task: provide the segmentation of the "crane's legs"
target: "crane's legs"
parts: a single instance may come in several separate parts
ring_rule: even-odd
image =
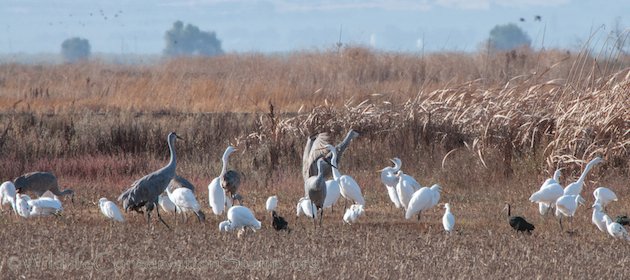
[[[156,210],[159,221],[163,223],[168,229],[171,229],[169,225],[165,223],[165,222],[162,218],[159,211],[159,207],[155,207],[156,203],[153,204]]]

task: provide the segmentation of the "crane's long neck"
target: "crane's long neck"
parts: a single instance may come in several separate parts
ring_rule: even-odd
[[[324,180],[324,164],[323,160],[320,159],[318,162],[318,168],[317,180],[318,182]],[[316,188],[320,186],[320,184],[318,183],[314,185]],[[332,169],[335,170],[334,166]],[[333,155],[334,157],[334,154]]]
[[[225,175],[227,172],[228,165],[228,161],[230,153],[227,150],[222,157],[222,162],[223,166],[222,167],[221,176]]]
[[[168,143],[170,154],[170,160],[167,166],[168,168],[172,168],[174,169],[176,165],[176,154],[174,144],[172,140],[170,139],[169,138]]]
[[[336,146],[337,150],[340,155],[343,153],[350,143],[352,139],[356,137],[358,134],[356,131],[352,130],[350,131],[349,131],[345,138],[341,143]]]
[[[333,149],[331,150],[332,156],[331,162],[334,167],[331,167],[334,181],[335,180],[338,180],[341,176],[341,175],[338,169],[336,168],[335,167],[338,166],[338,161],[337,163],[338,157],[338,155],[336,149]],[[318,173],[322,173],[323,172],[319,169],[319,165],[318,167]]]

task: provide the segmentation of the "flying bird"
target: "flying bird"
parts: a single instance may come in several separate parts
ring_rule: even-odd
[[[102,214],[106,217],[112,220],[119,222],[124,222],[124,219],[121,212],[117,206],[111,201],[110,201],[106,198],[103,197],[99,199],[99,207],[101,211]]]
[[[317,160],[323,157],[327,159],[327,162],[331,162],[332,154],[326,151],[326,147],[329,143],[329,137],[328,133],[320,133],[316,135],[308,138],[303,154],[303,162],[302,169],[303,177],[305,181],[309,178],[318,174]],[[348,147],[352,140],[360,134],[356,131],[351,129],[347,134],[343,141],[336,146],[338,165],[341,161],[341,159],[344,152]],[[330,166],[324,166],[323,171],[323,177],[327,178],[331,177],[332,170],[331,170]]]
[[[171,132],[167,137],[167,141],[170,153],[170,159],[168,164],[160,169],[149,174],[135,181],[130,188],[125,191],[118,197],[118,201],[122,201],[124,211],[133,210],[142,213],[141,208],[145,207],[147,214],[147,222],[150,226],[151,211],[155,208],[159,221],[170,229],[170,228],[162,218],[159,212],[158,201],[159,195],[164,192],[176,174],[176,160],[175,143],[176,139],[182,139],[175,132]]]
[[[13,181],[17,192],[19,193],[34,192],[39,198],[47,191],[51,191],[54,195],[61,196],[70,195],[72,202],[74,197],[74,191],[70,189],[66,189],[62,191],[59,190],[58,182],[56,176],[49,172],[32,172],[24,174],[18,177]]]
[[[511,207],[509,203],[506,203],[504,210],[507,209],[508,219],[509,224],[512,228],[518,232],[526,232],[530,234],[535,229],[534,225],[526,221],[526,219],[520,216],[511,216]]]

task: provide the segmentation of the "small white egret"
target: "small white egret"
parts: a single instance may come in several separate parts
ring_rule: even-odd
[[[595,199],[595,203],[601,204],[600,205],[605,209],[606,205],[613,201],[618,201],[618,199],[616,195],[613,191],[608,188],[604,187],[598,187],[598,188],[594,190],[593,195]]]
[[[364,213],[363,205],[359,204],[352,204],[346,211],[343,217],[344,222],[348,224],[352,224],[356,222],[360,216],[362,216]]]
[[[30,216],[44,216],[57,215],[63,211],[62,203],[55,195],[53,198],[47,197],[41,197],[37,199],[32,200],[28,200],[28,203],[31,208]]]
[[[577,181],[570,184],[565,187],[564,192],[565,195],[577,195],[581,194],[583,188],[584,182],[588,173],[592,168],[594,165],[599,163],[603,161],[603,159],[599,157],[596,157],[587,164],[584,170]]]
[[[238,229],[250,228],[254,231],[261,229],[261,222],[256,219],[254,215],[249,208],[242,206],[233,206],[228,210],[227,215],[227,221],[221,222],[219,226],[221,231],[232,231]]]
[[[611,218],[607,215],[604,215],[604,220],[606,223],[607,227],[607,231],[612,237],[620,239],[624,239],[630,241],[630,237],[626,229],[620,224],[616,222],[613,222]]]
[[[303,213],[307,217],[315,219],[317,218],[317,212],[313,210],[317,208],[316,207],[307,197],[301,197],[296,206],[296,216],[300,217]]]
[[[430,209],[438,203],[440,198],[441,186],[435,184],[430,188],[424,187],[419,190],[415,192],[410,200],[406,211],[405,218],[410,219],[416,214],[418,214],[418,220],[420,219],[420,215],[422,211]]]
[[[27,195],[23,195],[18,193],[17,195],[16,193],[16,202],[15,202],[17,214],[25,218],[29,218],[31,210],[31,207],[28,202],[31,198]]]
[[[277,209],[278,200],[277,196],[269,196],[266,202],[266,211],[271,212],[275,211],[276,207]]]
[[[221,186],[220,177],[215,177],[208,186],[209,204],[212,210],[215,215],[221,215],[225,211],[226,207],[226,194],[224,190]],[[231,198],[229,201],[231,202]]]
[[[194,212],[197,216],[200,223],[205,220],[205,214],[201,210],[201,208],[195,196],[191,189],[185,188],[177,188],[174,190],[172,192],[168,186],[166,189],[169,198],[180,212],[184,215],[184,219],[186,219],[186,213],[184,212],[190,211]]]
[[[604,219],[605,214],[602,212],[602,208],[600,204],[595,204],[591,207],[593,208],[592,219],[592,223],[595,224],[598,229],[603,232],[607,232],[607,227],[606,223]]]
[[[453,213],[452,215],[450,205],[451,204],[447,203],[444,205],[445,211],[445,212],[442,218],[442,222],[444,230],[449,233],[453,231],[455,223],[455,219]]]
[[[6,181],[0,185],[0,203],[1,203],[0,207],[4,208],[3,207],[4,205],[8,203],[16,214],[17,214],[16,205],[15,206],[16,194],[16,189],[14,184],[10,181]]]
[[[124,219],[121,212],[117,206],[116,205],[116,204],[104,197],[99,199],[99,207],[103,215],[108,218],[118,222],[124,222]]]
[[[556,205],[555,216],[559,218],[559,223],[562,231],[562,216],[568,217],[572,228],[572,223],[573,217],[576,211],[579,204],[584,204],[585,200],[579,195],[563,195],[556,201]]]

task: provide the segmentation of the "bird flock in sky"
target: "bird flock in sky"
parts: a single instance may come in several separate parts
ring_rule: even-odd
[[[302,173],[304,181],[304,196],[299,198],[296,205],[296,215],[312,219],[314,227],[321,226],[325,209],[334,207],[343,196],[344,206],[343,223],[356,224],[365,213],[366,202],[359,185],[352,176],[342,173],[339,161],[352,140],[360,134],[351,129],[343,141],[336,146],[331,145],[328,133],[320,133],[308,138],[303,154]],[[167,165],[137,180],[118,197],[124,212],[133,211],[147,215],[147,222],[150,227],[151,215],[154,209],[160,222],[170,228],[160,215],[160,211],[180,213],[185,223],[188,212],[192,212],[202,224],[206,217],[195,195],[195,188],[188,180],[176,174],[177,159],[175,149],[176,139],[182,139],[172,131],[167,137],[170,159]],[[0,185],[0,204],[9,204],[15,214],[24,217],[60,215],[63,209],[59,196],[69,196],[74,199],[74,190],[60,190],[55,176],[48,172],[31,172]],[[219,231],[238,231],[240,236],[247,229],[260,230],[262,225],[251,209],[244,206],[240,192],[241,173],[228,168],[230,155],[238,149],[228,145],[221,159],[222,165],[221,173],[211,181],[208,187],[208,202],[213,215],[227,217],[218,225]],[[412,176],[402,172],[402,161],[398,158],[391,158],[392,165],[378,171],[393,207],[401,209],[406,220],[416,217],[419,222],[422,213],[438,205],[441,197],[442,187],[438,184],[423,188]],[[538,204],[539,213],[544,216],[552,212],[557,218],[563,231],[562,219],[567,219],[572,229],[572,221],[578,207],[587,203],[581,195],[587,174],[597,164],[602,162],[602,158],[597,157],[588,163],[578,180],[563,188],[560,184],[561,169],[556,170],[553,177],[546,180],[538,190],[528,200]],[[630,240],[624,225],[628,225],[630,221],[626,216],[618,216],[614,221],[605,213],[606,205],[619,199],[613,191],[604,187],[599,187],[593,192],[594,198],[592,222],[599,230],[617,238]],[[289,224],[277,211],[279,201],[276,195],[268,197],[264,209],[272,215],[272,229],[290,231]],[[113,221],[124,222],[124,217],[117,204],[103,197],[97,203],[102,214]],[[506,204],[509,225],[517,231],[531,233],[536,227],[523,217],[511,215],[511,204]],[[448,233],[455,231],[455,218],[449,203],[444,203],[443,228]],[[25,192],[32,192],[40,197],[32,200]]]

